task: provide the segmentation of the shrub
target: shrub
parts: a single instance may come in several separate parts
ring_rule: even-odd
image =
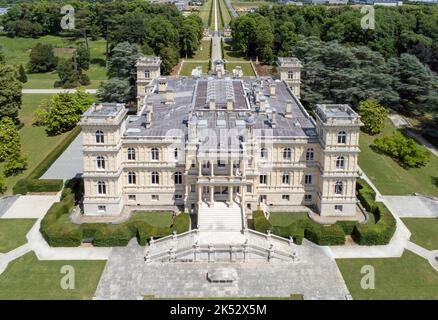
[[[185,232],[190,229],[190,215],[187,213],[182,213],[178,215],[174,219],[172,227],[172,231],[176,231],[178,235],[179,234]]]
[[[58,192],[62,189],[63,185],[63,181],[59,179],[46,179],[42,180],[25,178],[20,180],[14,185],[13,190],[13,194],[20,194],[24,195],[30,192],[36,193],[41,192]]]
[[[316,223],[312,221],[308,223],[306,227],[304,232],[304,236],[309,240],[319,245],[341,245],[345,243],[345,234],[343,230],[340,226],[336,224],[328,226],[324,226]]]
[[[253,212],[253,221],[255,230],[259,231],[260,232],[266,233],[267,231],[272,229],[272,225],[271,224],[265,217],[263,211],[259,210]]]
[[[132,231],[128,226],[123,224],[124,225],[106,225],[100,226],[98,230],[94,233],[93,245],[101,247],[118,246],[125,246],[129,243],[130,239],[134,237]]]
[[[430,152],[426,149],[416,143],[413,139],[406,137],[398,131],[394,131],[392,135],[385,135],[375,139],[373,146],[382,153],[386,154],[394,159],[399,162],[400,165],[407,167],[420,167],[426,165],[430,157]]]

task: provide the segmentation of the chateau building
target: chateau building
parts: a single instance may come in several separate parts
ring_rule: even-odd
[[[278,58],[280,79],[212,76],[195,78],[179,77],[163,77],[159,74],[161,59],[148,56],[138,60],[138,110],[136,115],[128,115],[124,104],[101,104],[92,106],[82,117],[85,192],[83,206],[85,215],[119,215],[127,210],[184,210],[196,214],[214,207],[239,209],[244,220],[261,206],[271,211],[302,211],[303,206],[311,207],[322,216],[354,216],[356,212],[355,182],[358,175],[359,133],[361,122],[358,115],[347,105],[317,105],[313,116],[309,115],[300,102],[300,61],[295,58]]]

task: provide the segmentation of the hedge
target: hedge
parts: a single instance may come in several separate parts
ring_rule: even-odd
[[[67,136],[46,156],[46,158],[42,161],[30,172],[26,178],[17,181],[13,188],[13,194],[26,194],[29,192],[58,192],[62,190],[63,184],[63,179],[39,179],[67,148],[79,134],[81,131],[81,127],[77,127],[70,131]]]
[[[174,220],[172,226],[164,228],[155,227],[141,220],[130,220],[124,223],[120,224],[94,223],[74,224],[70,221],[70,216],[75,204],[75,194],[73,190],[78,187],[73,185],[72,188],[65,188],[62,193],[60,202],[54,203],[45,216],[42,221],[40,231],[44,238],[51,247],[73,247],[81,245],[84,239],[91,239],[94,246],[104,247],[113,246],[126,246],[131,239],[135,237],[140,245],[145,245],[151,237],[159,238],[170,234],[175,230],[178,234],[188,230],[190,226],[190,219],[188,213],[183,213],[177,216]]]
[[[345,235],[351,235],[356,242],[360,245],[381,245],[388,244],[394,234],[396,227],[396,220],[382,202],[375,202],[375,192],[364,179],[358,179],[356,189],[358,198],[366,210],[375,217],[375,223],[370,222],[365,224],[362,224],[355,221],[339,221],[332,225],[326,226],[317,223],[309,219],[301,219],[287,226],[272,226],[269,220],[266,219],[262,211],[253,211],[254,230],[265,233],[269,230],[276,235],[288,238],[292,236],[295,243],[301,244],[303,237],[319,245],[340,245],[345,244]]]

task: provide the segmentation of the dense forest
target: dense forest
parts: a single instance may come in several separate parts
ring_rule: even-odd
[[[107,53],[120,42],[127,42],[139,45],[143,53],[161,55],[163,62],[163,73],[169,73],[172,68],[178,61],[180,56],[190,56],[197,50],[202,34],[203,28],[202,21],[196,14],[185,17],[172,5],[160,5],[152,4],[142,0],[124,0],[120,1],[68,1],[75,9],[75,30],[62,30],[60,9],[64,1],[47,2],[49,1],[28,2],[12,5],[7,13],[1,17],[1,22],[7,35],[11,37],[31,37],[36,38],[46,35],[59,35],[77,37],[84,37],[86,46],[89,38],[96,39],[100,37],[106,39],[108,44]]]
[[[275,5],[270,8],[266,6],[261,7],[254,13],[243,15],[232,20],[232,33],[235,46],[249,57],[257,57],[266,63],[273,64],[276,56],[297,56],[303,63],[303,102],[309,107],[318,102],[348,102],[355,108],[361,100],[372,98],[403,113],[414,116],[426,116],[438,123],[438,78],[436,74],[438,70],[438,6],[375,7],[375,29],[362,29],[360,23],[362,16],[359,9],[348,6],[331,7],[327,6],[305,6]]]

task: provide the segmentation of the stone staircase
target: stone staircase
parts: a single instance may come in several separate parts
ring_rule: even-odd
[[[201,204],[198,210],[198,226],[200,231],[241,231],[243,228],[243,222],[242,209],[238,204],[234,202],[229,206],[223,202],[215,202],[212,206],[208,206],[205,202]]]

